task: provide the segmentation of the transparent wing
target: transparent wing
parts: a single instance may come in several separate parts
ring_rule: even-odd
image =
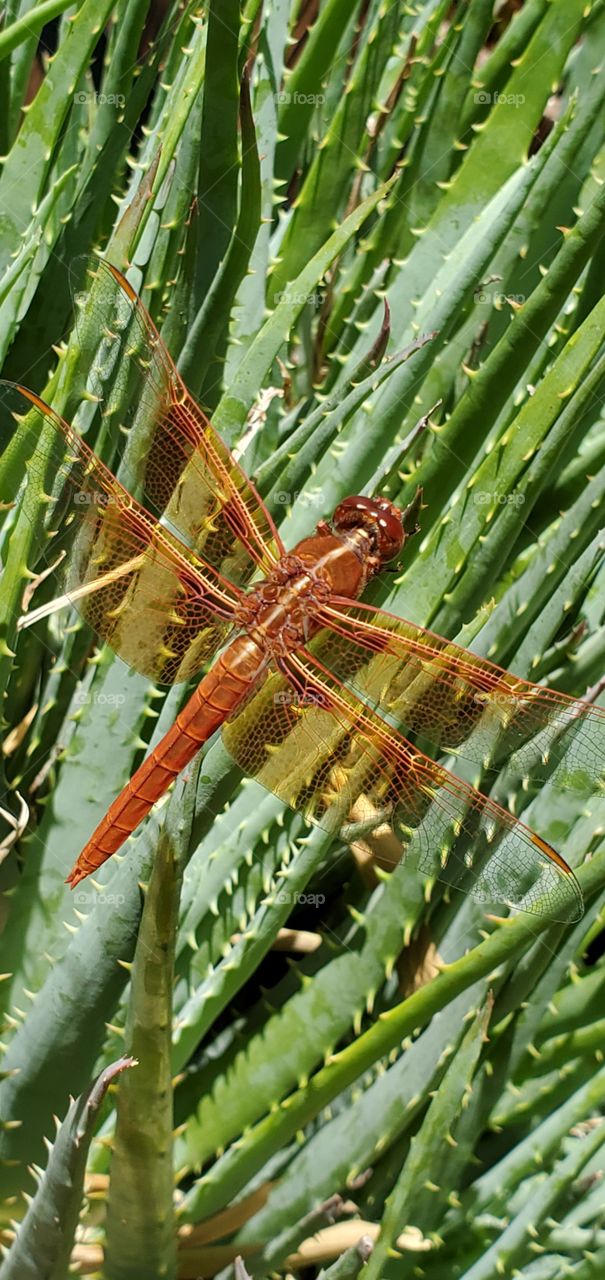
[[[246,584],[259,567],[267,573],[283,550],[275,526],[254,487],[185,386],[147,310],[125,277],[111,264],[94,258],[89,265],[90,294],[79,295],[78,335],[81,351],[90,352],[91,366],[88,372],[87,392],[100,401],[104,414],[113,419],[113,438],[119,427],[125,432],[127,443],[119,471],[126,488],[154,515],[163,517],[186,543],[236,584]]]
[[[281,672],[269,677],[262,689],[223,729],[224,744],[242,769],[286,802],[326,829],[356,835],[387,825],[396,840],[401,856],[417,856],[420,870],[468,892],[483,903],[511,906],[558,920],[578,920],[583,910],[581,891],[572,871],[556,851],[501,807],[436,764],[382,722],[370,708],[364,708],[351,691],[340,685],[314,656],[305,650],[284,660]]]
[[[324,608],[321,615],[328,628],[314,649],[336,680],[349,686],[390,721],[421,737],[434,750],[455,753],[481,764],[510,759],[529,775],[561,747],[567,783],[589,791],[602,781],[605,768],[605,709],[522,679],[419,626],[369,606],[341,601],[337,606]]]
[[[241,592],[146,512],[68,424],[35,394],[8,383],[0,383],[0,399],[3,421],[16,420],[18,441],[30,459],[27,465],[27,488],[23,496],[24,510],[40,533],[43,561],[29,568],[40,570],[45,562],[58,567],[67,598],[111,647],[135,669],[164,683],[174,683],[192,676],[211,657],[231,626]],[[12,488],[10,464],[0,468],[0,500],[6,506],[14,505],[18,495]],[[10,463],[10,444],[3,460]]]

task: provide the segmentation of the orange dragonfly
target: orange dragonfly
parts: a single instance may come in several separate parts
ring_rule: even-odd
[[[117,851],[204,743],[221,727],[226,747],[242,770],[329,831],[362,834],[387,825],[403,855],[417,858],[420,871],[473,894],[480,902],[510,905],[562,920],[578,919],[584,910],[578,881],[561,855],[514,816],[421,751],[417,742],[480,761],[508,758],[511,748],[524,767],[559,745],[565,778],[597,778],[605,736],[605,710],[524,680],[420,627],[357,600],[370,580],[398,555],[416,526],[418,500],[401,512],[388,499],[351,496],[288,553],[254,486],[188,392],[144,306],[120,271],[106,262],[96,263],[93,286],[100,310],[98,367],[110,368],[144,432],[143,442],[131,432],[120,468],[128,483],[122,484],[69,424],[27,388],[4,383],[5,396],[31,446],[50,438],[48,448],[34,452],[27,472],[50,492],[47,523],[53,562],[63,556],[65,596],[120,657],[154,681],[170,685],[206,671],[173,726],[133,775],[81,852],[66,881],[73,887]],[[50,611],[44,606],[30,613],[27,622]],[[93,370],[87,399],[96,400]],[[414,743],[399,731],[405,725]]]

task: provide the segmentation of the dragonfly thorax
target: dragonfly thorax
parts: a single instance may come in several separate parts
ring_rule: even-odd
[[[357,530],[335,533],[327,526],[320,526],[314,535],[298,543],[292,553],[283,556],[263,582],[255,585],[247,594],[238,611],[237,623],[269,657],[278,657],[303,646],[321,625],[321,609],[334,598],[345,596],[354,600],[360,595],[369,575],[370,541],[366,534]]]

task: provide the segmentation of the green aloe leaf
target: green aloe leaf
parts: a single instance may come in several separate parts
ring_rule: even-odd
[[[200,211],[196,234],[198,238],[197,265],[194,294],[196,309],[201,306],[210,285],[227,250],[236,225],[237,209],[237,185],[239,165],[237,130],[239,107],[238,69],[240,8],[238,0],[224,0],[223,4],[214,1],[209,5],[205,83],[199,148],[200,170],[198,192]]]
[[[405,1225],[412,1222],[424,1231],[437,1226],[447,1200],[449,1185],[457,1185],[460,1170],[465,1162],[465,1153],[456,1142],[457,1122],[473,1085],[473,1079],[486,1037],[492,1003],[488,1001],[484,1007],[478,1011],[429,1106],[419,1131],[412,1140],[409,1153],[397,1183],[386,1203],[381,1233],[366,1267],[368,1280],[380,1280],[388,1258],[397,1253],[397,1237]],[[423,1184],[427,1158],[435,1168],[437,1154],[442,1152],[444,1140],[450,1144],[450,1149],[439,1162],[441,1183],[434,1193]]]
[[[176,819],[173,812],[158,843],[151,877],[146,893],[132,969],[130,1004],[125,1036],[126,1047],[139,1063],[140,1078],[134,1091],[128,1089],[126,1077],[119,1092],[115,1135],[112,1150],[110,1192],[108,1201],[105,1267],[108,1280],[127,1280],[140,1275],[143,1268],[149,1279],[176,1276],[176,1247],[172,1202],[173,1198],[171,1052],[170,1039],[175,933],[178,914],[179,863],[188,841],[193,790],[186,792],[185,809]]]
[[[0,270],[5,271],[14,252],[18,249],[22,226],[28,221],[32,205],[40,199],[49,170],[49,161],[73,101],[77,83],[90,58],[99,34],[112,9],[111,1],[84,0],[53,64],[52,71],[44,80],[32,104],[0,176],[0,198],[3,212],[0,221]]]
[[[404,1037],[426,1023],[432,1014],[470,985],[493,970],[502,959],[521,955],[534,936],[535,920],[529,927],[522,916],[505,922],[494,934],[446,969],[430,984],[390,1011],[354,1043],[338,1053],[305,1084],[289,1097],[287,1105],[278,1117],[269,1113],[218,1161],[213,1171],[201,1179],[187,1195],[184,1211],[187,1218],[205,1217],[223,1206],[238,1188],[243,1187],[261,1164],[273,1154],[279,1145],[289,1139],[341,1090],[345,1088],[382,1056],[396,1047]],[[580,871],[580,880],[586,899],[602,891],[605,880],[605,858],[602,854]]]
[[[48,1162],[45,1169],[35,1171],[37,1186],[25,1218],[18,1229],[15,1240],[0,1266],[1,1280],[62,1280],[69,1266],[73,1238],[80,1210],[88,1151],[101,1105],[108,1087],[127,1069],[138,1065],[132,1057],[123,1057],[105,1069],[85,1093],[73,1101],[65,1118],[58,1126],[58,1131],[53,1143],[49,1145]]]

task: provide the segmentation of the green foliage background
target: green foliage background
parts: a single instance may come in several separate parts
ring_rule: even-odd
[[[382,603],[529,676],[581,696],[602,678],[605,631],[603,500],[605,473],[604,379],[605,7],[601,0],[346,2],[227,0],[151,8],[145,0],[9,2],[0,37],[0,348],[5,374],[41,391],[118,468],[124,444],[82,392],[100,342],[92,293],[83,303],[83,326],[72,332],[70,288],[85,288],[78,260],[95,249],[127,266],[188,382],[229,445],[241,441],[244,460],[291,545],[350,492],[383,492],[402,505],[422,483],[427,507],[403,575],[382,584]],[[540,787],[505,771],[493,792],[577,866],[588,908],[579,925],[489,917],[472,901],[419,880],[405,864],[367,888],[346,846],[313,829],[251,783],[240,783],[218,742],[91,886],[72,896],[62,880],[88,835],[147,750],[166,731],[187,691],[157,689],[92,643],[87,627],[66,610],[19,634],[16,625],[44,537],[44,494],[36,521],[15,502],[28,460],[5,420],[0,478],[3,564],[0,665],[4,726],[4,810],[16,823],[29,812],[26,835],[2,846],[4,1065],[0,1093],[4,1260],[0,1280],[67,1276],[68,1266],[113,1280],[221,1275],[275,1275],[382,1278],[602,1277],[605,1268],[602,897],[604,796],[559,791],[545,766]],[[284,926],[307,930],[320,947],[285,958],[274,942]],[[325,1256],[304,1266],[297,1249],[327,1226]],[[38,36],[56,18],[57,52],[37,67]],[[57,594],[54,580],[37,584],[36,603]]]

